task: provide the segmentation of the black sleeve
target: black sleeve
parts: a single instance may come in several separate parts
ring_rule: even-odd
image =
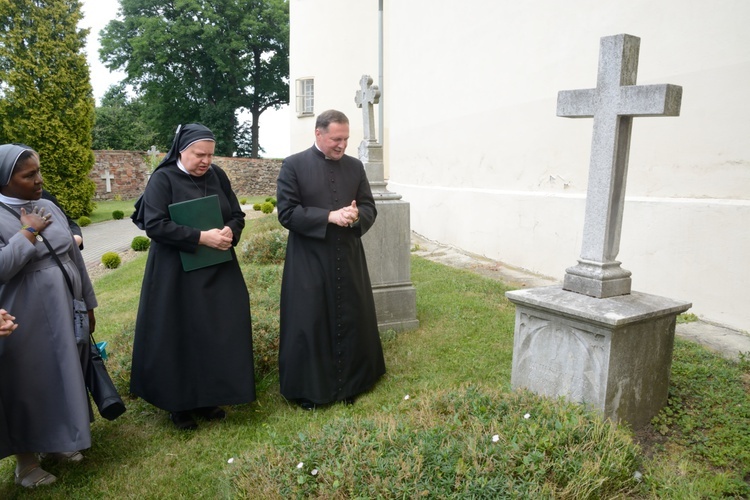
[[[64,214],[66,216],[68,225],[73,235],[79,235],[82,239],[82,232],[80,226],[71,218],[68,215],[62,208],[59,203],[56,197],[47,191],[48,190],[43,189],[42,194],[42,198],[50,201],[56,205]],[[79,250],[83,250],[84,246],[82,242],[79,246]]]

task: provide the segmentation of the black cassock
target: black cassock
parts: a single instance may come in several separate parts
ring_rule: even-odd
[[[179,251],[193,252],[198,246],[200,230],[176,224],[169,217],[168,204],[216,194],[219,198],[224,224],[232,229],[236,246],[244,226],[244,214],[224,172],[214,164],[203,176],[194,177],[180,170],[174,161],[157,169],[152,175],[142,198],[143,220],[147,236],[152,239],[144,276],[135,331],[130,391],[157,407],[173,412],[211,406],[242,404],[255,400],[255,390],[249,294],[233,248],[231,261],[187,272],[182,269]]]
[[[277,208],[280,222],[289,232],[280,303],[280,350],[279,354],[280,388],[282,395],[290,400],[305,399],[318,404],[344,400],[368,390],[386,371],[378,330],[374,303],[361,236],[373,225],[377,214],[373,197],[362,162],[346,155],[339,161],[328,160],[314,147],[284,159],[277,183]],[[342,227],[328,223],[328,212],[350,205],[355,199],[359,210],[359,220],[354,227]]]

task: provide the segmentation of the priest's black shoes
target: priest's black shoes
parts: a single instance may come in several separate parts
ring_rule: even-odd
[[[190,411],[171,412],[169,417],[178,430],[193,430],[197,429],[198,425],[193,418]]]
[[[197,416],[206,420],[223,420],[226,416],[225,411],[219,407],[216,406],[212,407],[203,407],[193,410],[193,413]]]

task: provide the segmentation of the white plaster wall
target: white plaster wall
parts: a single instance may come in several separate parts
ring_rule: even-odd
[[[361,109],[357,108],[354,99],[362,75],[369,74],[377,85],[378,79],[378,0],[290,0],[290,106],[291,153],[308,148],[314,143],[314,127],[317,114],[328,109],[337,109],[345,113],[350,121],[350,139],[348,153],[356,156],[358,143],[363,139],[363,121]],[[310,77],[315,79],[315,116],[298,118],[295,109],[295,80]]]
[[[704,319],[750,331],[750,267],[750,230],[750,73],[750,2],[739,0],[592,1],[588,0],[516,2],[485,0],[458,3],[446,0],[385,1],[385,148],[389,187],[411,203],[412,229],[426,237],[559,279],[580,255],[592,120],[555,117],[558,90],[595,87],[600,37],[624,32],[641,38],[638,84],[669,83],[683,86],[682,113],[676,118],[636,118],[634,122],[623,230],[618,260],[633,273],[633,290],[692,301],[693,311]],[[321,19],[329,6],[344,17],[338,21],[357,29],[340,28],[361,41],[360,56],[377,69],[377,33],[368,34],[377,24],[377,0],[292,0],[292,40],[298,25],[295,12]],[[351,102],[362,70],[315,59],[299,62],[292,44],[292,76],[317,71],[326,78],[325,102]],[[361,114],[354,107],[345,109],[354,125]],[[304,148],[312,142],[312,123],[305,128]],[[326,30],[316,24],[309,32],[314,41]],[[354,130],[349,152],[354,155],[359,138]]]

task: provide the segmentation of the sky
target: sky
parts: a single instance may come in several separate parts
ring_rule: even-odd
[[[121,81],[124,76],[122,72],[110,72],[99,60],[99,33],[109,21],[116,18],[119,7],[119,0],[81,0],[84,17],[80,25],[81,28],[90,28],[86,49],[87,57],[91,72],[91,81],[95,98],[98,106],[102,97],[109,87]],[[269,110],[262,114],[260,120],[261,131],[260,138],[261,145],[265,150],[264,157],[273,158],[282,158],[290,154],[290,127],[289,123],[290,115],[289,107],[287,106],[278,111]],[[249,116],[240,115],[240,121],[248,120]]]

